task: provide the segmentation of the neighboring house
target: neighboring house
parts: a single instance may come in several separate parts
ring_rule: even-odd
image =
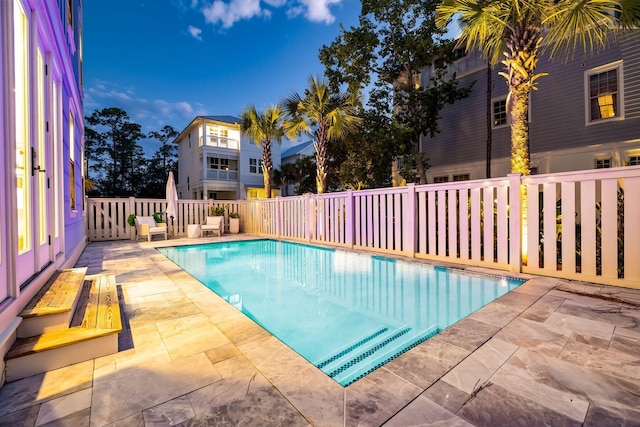
[[[197,116],[178,136],[173,142],[178,145],[178,180],[177,189],[180,199],[205,199],[228,200],[265,198],[262,168],[262,149],[240,133],[240,119],[232,116]],[[274,168],[278,168],[280,164],[280,146],[275,142],[272,146],[272,156]]]
[[[73,266],[86,245],[83,197],[84,160],[83,155],[84,134],[82,72],[82,0],[2,0],[0,4],[0,57],[1,100],[0,105],[0,130],[2,145],[0,152],[0,279],[0,386],[4,381],[4,356],[15,339],[15,332],[21,320],[17,315],[57,269]]]
[[[281,164],[283,165],[296,163],[297,160],[307,157],[315,155],[315,150],[314,141],[310,140],[305,142],[299,143],[289,148],[282,153],[282,160]],[[285,186],[281,186],[281,194],[285,195],[290,195],[295,194],[296,183],[293,184],[289,184],[287,189]]]
[[[640,164],[640,31],[635,31],[609,43],[606,50],[596,55],[585,55],[580,51],[567,61],[559,60],[549,61],[545,54],[538,64],[537,72],[550,73],[538,80],[539,90],[532,93],[530,101],[530,144],[532,173],[547,173]],[[492,134],[491,173],[493,177],[504,176],[510,172],[510,127],[506,106],[507,88],[504,78],[498,75],[498,69],[492,70],[492,85],[489,116],[487,112],[487,63],[478,54],[460,57],[450,68],[463,86],[475,81],[470,97],[446,106],[439,121],[439,132],[434,138],[424,137],[421,145],[429,160],[428,179],[429,183],[486,178],[486,160],[487,124],[489,119]],[[430,69],[425,69],[421,76],[421,82],[428,85]]]

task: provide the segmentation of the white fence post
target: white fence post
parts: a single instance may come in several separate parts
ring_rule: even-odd
[[[521,187],[521,174],[508,174],[509,182],[509,204],[510,208],[509,231],[509,257],[510,271],[520,273],[522,269],[522,210]]]
[[[129,197],[129,200],[127,210],[125,213],[126,220],[131,214],[135,214],[135,197]],[[129,236],[131,240],[135,240],[136,238],[136,228],[134,227],[129,226],[128,221],[126,223],[126,227],[128,228],[129,232]]]
[[[403,242],[402,251],[408,256],[415,257],[416,239],[417,232],[416,221],[416,209],[415,196],[416,192],[414,183],[411,183],[406,185],[406,199],[403,211],[402,219],[403,223]]]
[[[354,243],[354,198],[352,190],[346,190],[346,198],[343,215],[344,215],[345,227],[345,243],[347,247],[352,248]]]
[[[282,229],[283,231],[282,222],[282,216],[281,201],[280,197],[276,197],[276,216],[275,220],[276,220],[275,228],[276,234],[279,238],[282,237]]]

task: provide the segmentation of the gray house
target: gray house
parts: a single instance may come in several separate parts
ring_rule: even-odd
[[[533,173],[547,173],[640,164],[640,31],[634,31],[610,42],[606,50],[594,55],[583,55],[581,51],[568,60],[550,60],[544,55],[539,63],[536,71],[550,74],[537,80],[539,90],[532,93],[530,103],[530,148]],[[498,69],[491,70],[491,91],[488,95],[488,69],[486,61],[476,54],[462,57],[450,66],[450,73],[455,72],[462,86],[475,81],[471,96],[443,109],[439,125],[440,133],[433,138],[423,137],[422,148],[429,160],[428,182],[442,182],[471,179],[486,178],[487,138],[490,129],[492,138],[491,161],[491,173],[492,177],[505,176],[510,170],[510,134],[509,119],[506,109],[507,88],[503,77],[497,75]],[[421,78],[421,84],[428,84],[430,69],[424,69]]]

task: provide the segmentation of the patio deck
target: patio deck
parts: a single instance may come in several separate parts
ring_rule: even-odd
[[[0,390],[0,425],[23,426],[57,425],[74,426],[259,425],[313,425],[317,426],[368,425],[408,426],[413,425],[640,425],[640,291],[536,277],[350,386],[343,388],[155,250],[159,246],[252,238],[247,235],[225,235],[221,238],[187,239],[145,242],[119,241],[88,244],[77,265],[89,267],[88,274],[113,273],[121,290],[120,299],[126,325],[120,336],[119,353],[9,383]]]

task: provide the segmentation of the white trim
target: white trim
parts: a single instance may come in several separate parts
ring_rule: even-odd
[[[584,104],[585,126],[588,126],[615,121],[625,120],[624,83],[624,77],[623,60],[619,60],[587,70],[585,70],[583,79],[584,89]],[[606,72],[614,69],[618,70],[617,80],[618,94],[618,104],[619,110],[617,115],[611,118],[591,120],[590,88],[589,79],[590,76]]]

